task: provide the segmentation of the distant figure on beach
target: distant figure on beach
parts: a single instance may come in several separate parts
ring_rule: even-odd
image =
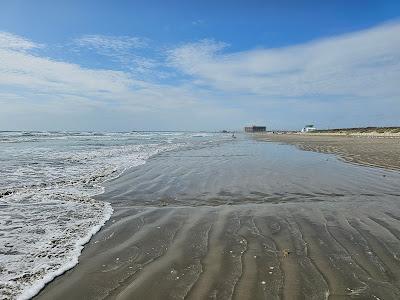
[[[232,138],[234,138],[235,140],[236,137],[234,132],[233,131]]]
[[[283,249],[282,252],[283,258],[287,258],[289,256],[290,252],[290,250],[288,249]]]

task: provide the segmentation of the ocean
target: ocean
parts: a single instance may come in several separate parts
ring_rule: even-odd
[[[47,283],[57,276],[76,265],[83,246],[105,223],[114,212],[109,202],[96,200],[92,197],[104,192],[103,184],[111,179],[117,178],[126,170],[145,164],[148,159],[162,153],[187,148],[205,147],[231,140],[230,135],[215,133],[160,132],[132,132],[110,133],[78,132],[0,132],[0,299],[27,299],[34,295]]]

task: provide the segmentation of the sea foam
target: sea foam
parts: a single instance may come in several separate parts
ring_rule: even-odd
[[[94,195],[104,192],[103,182],[119,176],[127,169],[144,164],[149,158],[161,152],[170,151],[187,145],[185,138],[179,135],[164,134],[95,134],[55,133],[10,133],[0,135],[3,150],[0,156],[0,244],[0,299],[29,299],[35,295],[49,282],[57,276],[76,265],[83,247],[100,228],[105,224],[112,214],[111,204],[93,199]]]

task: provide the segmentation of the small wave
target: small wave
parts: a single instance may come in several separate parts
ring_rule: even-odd
[[[10,298],[27,299],[35,295],[45,284],[75,265],[83,247],[111,216],[112,209],[109,203],[96,200],[91,197],[104,191],[103,183],[119,176],[127,169],[144,164],[151,157],[160,153],[177,149],[187,146],[187,137],[173,142],[167,140],[172,136],[158,135],[158,143],[147,142],[144,136],[141,144],[134,140],[135,144],[130,144],[120,135],[106,136],[94,135],[88,140],[82,138],[86,134],[80,134],[78,139],[73,135],[68,136],[65,141],[38,138],[39,134],[46,135],[50,133],[30,133],[25,134],[21,133],[15,140],[37,139],[41,144],[34,147],[24,143],[8,147],[3,154],[5,164],[0,166],[0,173],[7,175],[0,178],[0,199],[2,207],[0,211],[0,259],[1,263],[0,282],[0,298],[5,295]],[[57,136],[66,137],[66,134],[51,133],[52,137]],[[100,137],[102,138],[101,143],[93,142]]]

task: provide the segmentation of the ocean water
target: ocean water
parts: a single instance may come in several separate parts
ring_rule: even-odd
[[[125,170],[145,164],[148,159],[161,153],[188,148],[210,147],[231,140],[229,135],[214,133],[153,132],[108,133],[75,132],[0,132],[0,299],[26,299],[32,297],[49,281],[76,265],[83,246],[104,224],[110,217],[113,211],[111,205],[105,201],[96,200],[92,197],[104,192],[103,183],[120,176]]]

